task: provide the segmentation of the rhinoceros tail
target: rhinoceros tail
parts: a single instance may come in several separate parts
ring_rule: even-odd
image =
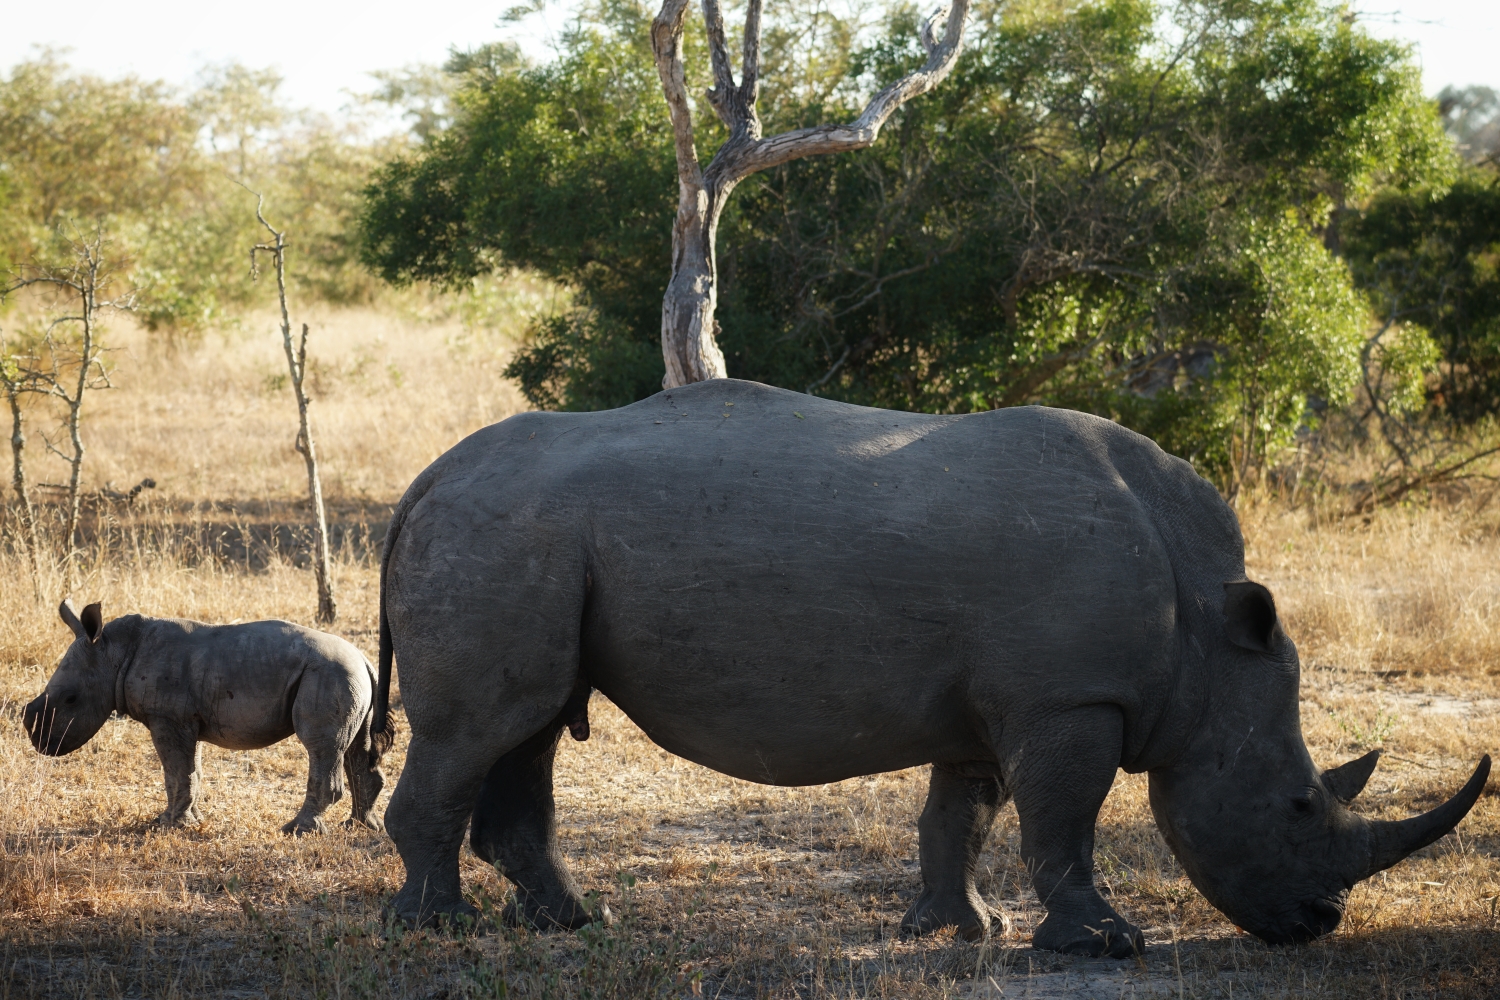
[[[388,749],[394,738],[394,726],[390,720],[389,701],[393,662],[393,645],[386,605],[388,566],[409,505],[405,497],[393,512],[390,525],[385,537],[380,568],[378,610],[378,665],[371,730],[372,748],[382,740]]]
[[[387,714],[382,727],[378,730],[371,726],[369,742],[369,754],[368,765],[370,769],[377,768],[393,745],[400,728],[394,717]]]

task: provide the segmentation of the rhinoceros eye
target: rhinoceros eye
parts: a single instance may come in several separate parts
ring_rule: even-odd
[[[1303,790],[1293,795],[1291,799],[1291,805],[1294,811],[1300,815],[1305,815],[1311,813],[1314,807],[1314,801],[1311,791]]]
[[[75,694],[69,694],[63,701],[64,706],[70,706],[74,704],[78,701],[78,696]]]

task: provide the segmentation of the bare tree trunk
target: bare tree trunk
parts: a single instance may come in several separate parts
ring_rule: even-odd
[[[26,438],[24,432],[24,412],[20,405],[20,395],[23,390],[19,379],[5,378],[5,387],[12,417],[11,445],[13,458],[12,487],[17,497],[21,524],[21,539],[27,550],[35,597],[38,602],[42,600],[41,593],[38,538],[36,528],[35,512],[30,501],[25,478],[24,453]]]
[[[303,388],[309,327],[303,323],[294,359],[289,326],[285,321],[285,310],[283,293],[283,339],[289,363],[296,372],[293,381],[299,412],[299,433],[295,446],[304,457],[307,472],[309,494],[315,521],[315,570],[318,592],[317,622],[326,624],[334,622],[338,616],[331,578],[331,560],[326,513],[314,440],[311,433],[308,410],[310,401]]]
[[[314,563],[318,594],[317,622],[330,625],[338,617],[331,576],[331,559],[325,506],[309,412],[310,400],[305,389],[308,324],[302,324],[300,339],[294,344],[289,316],[285,278],[285,257],[287,245],[284,232],[276,230],[265,220],[258,200],[256,217],[273,236],[274,243],[257,245],[252,251],[252,265],[256,251],[270,252],[274,260],[281,317],[283,344],[299,414],[299,431],[294,447],[304,456],[308,479],[309,496],[313,511],[315,544]]]
[[[679,184],[679,205],[673,232],[672,276],[664,297],[661,334],[666,373],[662,385],[668,388],[727,375],[724,359],[716,338],[717,275],[715,249],[717,227],[723,207],[739,182],[753,173],[808,156],[862,149],[874,144],[884,123],[903,103],[936,87],[951,71],[960,50],[969,0],[954,0],[951,8],[940,8],[922,26],[921,41],[929,57],[923,67],[876,93],[855,122],[845,125],[821,125],[763,138],[756,108],[761,40],[762,0],[749,0],[743,36],[741,82],[733,80],[720,0],[702,0],[715,84],[704,96],[731,133],[705,170],[701,167],[693,137],[692,113],[686,88],[682,39],[689,0],[665,0],[652,26],[653,52],[672,120]],[[942,39],[935,36],[938,22],[947,19]]]

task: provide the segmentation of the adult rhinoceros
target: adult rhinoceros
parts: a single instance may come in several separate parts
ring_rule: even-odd
[[[613,412],[522,414],[468,436],[415,479],[394,514],[382,565],[381,646],[377,720],[383,719],[394,650],[412,739],[386,819],[408,873],[392,908],[409,922],[472,913],[460,894],[458,851],[472,817],[472,848],[518,884],[519,920],[574,927],[590,918],[557,845],[551,780],[557,740],[592,685],[667,751],[753,782],[799,786],[932,763],[930,793],[919,823],[923,889],[902,921],[911,932],[953,925],[969,937],[985,933],[990,916],[974,885],[977,856],[1000,806],[1015,799],[1025,860],[1048,915],[1033,935],[1036,947],[1123,957],[1142,947],[1142,936],[1095,891],[1092,856],[1096,817],[1118,769],[1148,772],[1155,820],[1197,887],[1235,922],[1270,942],[1302,941],[1335,928],[1349,887],[1449,832],[1477,800],[1489,772],[1488,756],[1454,800],[1406,822],[1369,822],[1345,809],[1375,766],[1374,755],[1320,774],[1299,734],[1297,654],[1264,587],[1244,580],[1242,540],[1232,511],[1189,465],[1113,422],[1075,412],[1027,407],[960,416],[921,415],[850,406],[738,380],[718,380],[669,391]]]

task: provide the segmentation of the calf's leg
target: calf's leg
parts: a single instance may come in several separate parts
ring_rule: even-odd
[[[977,941],[990,931],[990,914],[975,885],[978,861],[985,839],[1006,796],[993,765],[938,765],[933,766],[927,802],[919,821],[921,871],[925,887],[902,919],[901,932],[919,934],[953,925],[964,938]]]
[[[581,927],[596,918],[609,921],[609,909],[601,904],[597,913],[590,913],[580,890],[567,867],[558,843],[553,792],[553,766],[562,728],[569,720],[568,711],[495,763],[485,777],[472,815],[471,844],[476,855],[493,865],[516,886],[516,901],[505,908],[501,917],[511,923],[524,923],[540,929]]]
[[[309,768],[304,802],[295,817],[281,828],[283,833],[295,835],[327,832],[322,817],[327,809],[344,796],[344,778],[341,767],[345,752],[354,740],[360,724],[353,719],[352,707],[342,689],[323,691],[314,683],[305,683],[297,692],[291,709],[295,732],[308,754]]]
[[[1097,816],[1118,769],[1123,737],[1123,720],[1117,708],[1102,705],[1065,711],[1030,721],[1001,759],[1017,761],[1006,781],[1014,793],[1022,838],[1022,855],[1047,916],[1034,932],[1033,947],[1088,956],[1130,957],[1144,950],[1143,936],[1102,898],[1094,885],[1093,864],[1094,833]]]
[[[333,740],[325,739],[302,740],[309,756],[309,771],[304,801],[297,814],[281,828],[281,832],[294,835],[327,832],[322,817],[327,809],[343,797],[344,782],[340,767],[342,755],[341,748]]]
[[[199,823],[203,819],[198,810],[201,790],[201,751],[195,727],[176,723],[153,722],[150,727],[151,737],[163,768],[167,798],[167,808],[153,822],[164,827],[180,827]]]
[[[352,811],[346,827],[359,823],[375,831],[382,831],[385,825],[374,810],[384,785],[384,775],[371,745],[369,730],[369,719],[366,719],[343,758],[344,771],[352,799]]]

